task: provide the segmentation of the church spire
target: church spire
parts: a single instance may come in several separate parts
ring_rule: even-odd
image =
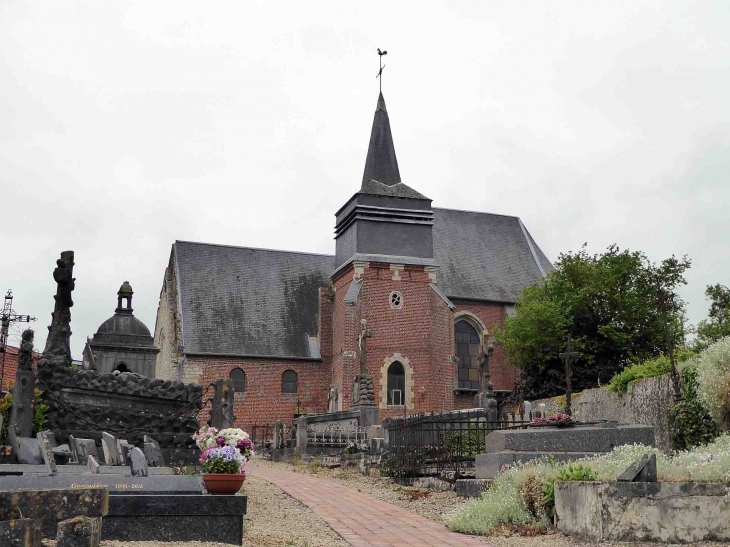
[[[364,184],[374,180],[390,186],[401,182],[399,170],[387,111],[382,93],[380,93],[375,113],[363,177]]]

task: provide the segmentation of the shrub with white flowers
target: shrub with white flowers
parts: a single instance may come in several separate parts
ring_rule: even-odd
[[[730,429],[730,337],[725,337],[711,345],[698,356],[695,362],[696,368],[697,394],[702,404],[720,427],[726,430]]]

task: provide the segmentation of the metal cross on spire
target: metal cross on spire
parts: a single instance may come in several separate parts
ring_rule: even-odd
[[[382,72],[385,67],[385,66],[382,61],[382,56],[387,55],[387,51],[381,51],[378,47],[377,51],[379,56],[379,60],[380,66],[378,74],[377,73],[376,78],[380,78],[380,91],[382,94]]]
[[[566,380],[566,414],[572,415],[571,401],[572,379],[572,364],[580,357],[580,353],[573,351],[572,342],[572,336],[569,332],[567,339],[567,347],[565,352],[560,352],[559,357],[563,362],[565,366]]]
[[[10,289],[5,296],[4,306],[0,315],[0,353],[2,353],[2,364],[0,370],[0,391],[3,391],[3,386],[5,366],[5,361],[7,350],[7,343],[11,324],[19,322],[30,322],[37,319],[28,315],[18,315],[12,308],[13,295]]]

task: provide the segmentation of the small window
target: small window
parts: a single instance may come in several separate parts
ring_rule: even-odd
[[[231,371],[229,376],[233,383],[235,393],[241,393],[245,391],[246,383],[246,375],[244,371],[240,368],[236,368]]]
[[[395,361],[388,367],[387,392],[387,405],[401,405],[405,404],[405,377],[403,365],[399,362]]]
[[[402,294],[398,291],[393,291],[390,295],[390,306],[395,309],[400,309],[403,305],[403,298]]]
[[[296,372],[292,370],[288,370],[283,373],[282,378],[282,393],[298,393],[298,376]]]

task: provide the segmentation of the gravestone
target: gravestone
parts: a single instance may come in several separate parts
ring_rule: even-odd
[[[78,463],[82,464],[86,463],[89,456],[94,456],[98,462],[99,457],[97,448],[94,440],[92,439],[75,438],[74,440],[79,461]]]
[[[165,462],[161,447],[158,441],[148,435],[144,435],[144,443],[151,443],[156,450],[157,457],[157,461],[156,466],[163,467],[166,465]]]
[[[631,464],[617,479],[618,482],[657,482],[657,466],[656,457],[655,453],[650,456],[645,453],[639,461]]]
[[[119,448],[120,448],[122,463],[125,465],[131,465],[130,462],[131,452],[134,446],[126,443],[120,443]]]
[[[99,463],[98,463],[93,455],[89,455],[87,459],[87,466],[91,474],[100,474],[101,469]]]
[[[233,427],[236,417],[233,412],[234,408],[234,398],[235,392],[232,379],[229,378],[225,379],[220,379],[210,385],[214,386],[214,394],[211,400],[212,404],[208,424],[220,430]]]
[[[18,437],[15,433],[14,427],[11,423],[8,428],[8,439],[15,455],[19,463],[24,464],[41,465],[44,461],[37,439],[26,437]]]
[[[136,477],[148,476],[148,470],[147,461],[144,453],[139,448],[135,447],[131,450],[130,458],[130,462],[131,474]]]
[[[122,465],[121,456],[118,450],[118,446],[115,437],[105,432],[102,432],[102,446],[106,465],[110,465],[115,466]]]
[[[164,467],[164,462],[161,454],[154,444],[146,442],[144,445],[144,454],[148,463],[152,467]]]
[[[71,462],[74,463],[82,463],[79,459],[79,454],[78,449],[76,444],[76,440],[73,435],[69,435],[69,446],[72,453],[72,457]]]
[[[57,470],[54,455],[52,449],[51,439],[56,439],[51,432],[39,432],[37,435],[37,442],[40,448],[41,454],[50,474],[55,475],[57,474]]]
[[[34,330],[28,329],[22,333],[22,339],[18,353],[18,362],[15,385],[12,390],[13,396],[9,423],[14,425],[17,436],[30,437],[33,433],[33,405],[35,382],[35,374],[32,367],[33,361],[33,346]]]

